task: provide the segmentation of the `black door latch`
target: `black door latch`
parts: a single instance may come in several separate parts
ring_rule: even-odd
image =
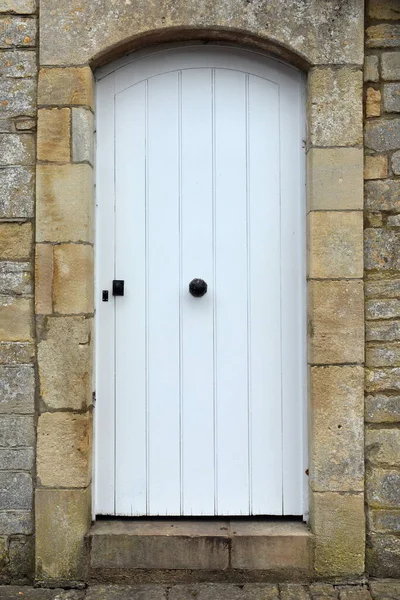
[[[112,291],[113,296],[124,296],[124,280],[113,280]]]

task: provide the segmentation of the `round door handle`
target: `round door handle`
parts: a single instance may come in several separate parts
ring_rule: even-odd
[[[189,283],[189,291],[193,297],[201,297],[205,295],[207,291],[207,284],[204,280],[196,278]]]

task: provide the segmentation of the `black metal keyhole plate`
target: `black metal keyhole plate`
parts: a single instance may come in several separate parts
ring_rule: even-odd
[[[201,297],[205,295],[207,291],[207,284],[204,280],[196,278],[190,282],[189,287],[189,291],[193,297]]]

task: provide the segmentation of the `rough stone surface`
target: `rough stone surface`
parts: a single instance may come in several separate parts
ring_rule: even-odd
[[[381,91],[373,88],[367,88],[366,99],[366,117],[376,117],[380,116],[381,112]]]
[[[36,0],[0,0],[0,12],[7,12],[19,14],[30,14],[36,12]]]
[[[73,162],[84,162],[86,161],[93,165],[94,157],[94,121],[93,114],[91,111],[84,108],[72,108],[72,156]]]
[[[25,298],[6,296],[0,296],[0,338],[3,342],[24,341],[32,341],[31,323],[32,305],[32,301]]]
[[[400,79],[400,51],[396,51],[394,52],[386,52],[382,53],[381,57],[382,73],[382,80],[393,80]]]
[[[378,68],[379,64],[379,60],[378,56],[374,55],[366,55],[364,62],[364,82],[375,82],[379,81],[379,73]]]
[[[392,48],[400,45],[400,25],[394,24],[379,24],[370,26],[366,30],[366,48]]]
[[[33,239],[32,224],[29,222],[25,223],[0,223],[0,259],[13,259],[18,260],[29,259],[32,251],[32,243]]]
[[[27,537],[23,537],[13,537],[9,543],[9,569],[12,581],[16,582],[25,583],[32,581],[34,570],[34,540],[33,536]]]
[[[400,391],[400,368],[395,367],[393,368],[372,368],[366,369],[366,391],[369,392],[392,391],[396,392]]]
[[[80,488],[89,485],[91,477],[91,420],[90,415],[59,412],[55,413],[44,413],[39,418],[37,436],[37,475],[42,486],[49,487]]]
[[[91,167],[85,164],[81,165],[46,165],[42,164],[37,167],[37,218],[36,237],[37,241],[48,241],[59,242],[80,241],[89,242],[93,241],[92,207],[93,183],[93,175]]]
[[[309,359],[312,364],[350,363],[363,362],[364,354],[364,318],[363,285],[361,281],[310,281],[309,286]]]
[[[38,105],[84,105],[94,108],[94,92],[93,75],[90,67],[54,69],[42,68],[39,72],[38,95]],[[56,8],[59,13],[60,6]]]
[[[388,120],[379,120],[368,121],[365,126],[365,135],[364,139],[366,148],[380,152],[398,149],[400,145],[400,119],[396,118]]]
[[[371,468],[366,470],[366,498],[370,507],[375,508],[397,508],[400,504],[400,472],[389,468]]]
[[[32,276],[30,263],[24,262],[0,261],[0,294],[5,295],[31,295],[33,290],[32,285]]]
[[[5,342],[0,342],[0,364],[12,365],[24,363],[32,363],[34,359],[35,355],[35,348],[33,343]]]
[[[365,400],[365,418],[368,423],[400,423],[400,396],[386,396],[381,394],[375,395],[377,396],[368,395]]]
[[[383,346],[373,345],[368,345],[366,349],[366,366],[400,366],[400,344],[396,342],[391,344],[388,343]]]
[[[36,19],[8,15],[6,16],[0,16],[0,48],[10,48],[14,47],[27,48],[36,46],[37,26]]]
[[[394,180],[385,180],[383,181],[367,181],[365,185],[365,208],[374,211],[400,211],[400,181]],[[399,140],[399,146],[400,144],[400,138]]]
[[[52,109],[39,109],[38,114],[37,158],[41,161],[54,162],[69,162],[71,157],[70,139],[71,135],[71,111],[67,108],[60,109],[54,108]]]
[[[33,77],[37,74],[36,55],[36,51],[16,50],[12,51],[5,51],[0,54],[0,76],[10,78],[25,78]]]
[[[369,531],[376,533],[400,533],[400,510],[381,509],[379,510],[370,510],[368,514],[368,523]]]
[[[63,314],[69,314],[92,313],[94,308],[93,289],[93,250],[92,246],[80,244],[62,244],[54,247],[54,284],[53,288],[54,308],[55,312]]]
[[[366,437],[365,441],[366,447],[366,456],[368,461],[373,464],[385,464],[383,465],[400,464],[400,430],[396,429],[368,429],[366,431]]]
[[[52,314],[52,300],[53,278],[53,246],[50,244],[36,244],[35,267],[35,310],[36,314]]]
[[[8,472],[2,471],[0,474],[0,504],[3,510],[31,510],[32,506],[32,496],[33,492],[32,479],[31,475],[27,473],[17,472]]]
[[[80,411],[91,404],[91,380],[92,376],[90,339],[91,321],[82,317],[50,317],[45,319],[40,329],[40,339],[38,345],[38,354],[40,389],[40,396],[47,407],[53,409],[62,409],[68,408]]]
[[[367,300],[365,304],[366,312],[366,317],[369,319],[390,319],[400,317],[400,300],[396,299],[379,299],[375,300]]]
[[[377,155],[371,156],[367,155],[365,158],[364,169],[364,179],[368,180],[371,179],[383,179],[387,177],[388,173],[388,160],[387,156],[381,156]]]
[[[364,401],[363,392],[364,376],[362,367],[332,366],[328,367],[312,367],[310,379],[310,417],[311,429],[314,433],[311,439],[310,464],[310,486],[317,491],[362,491],[364,487],[364,452],[363,409]]]
[[[400,538],[393,535],[384,534],[370,534],[367,540],[366,559],[367,569],[371,577],[395,577],[400,578]],[[381,600],[388,600],[388,596],[384,595]],[[379,599],[379,596],[375,595],[375,598]]]
[[[35,377],[32,365],[5,366],[3,364],[0,368],[0,413],[17,414],[33,414],[34,410]]]
[[[33,533],[33,515],[31,511],[31,507],[27,510],[16,510],[0,511],[0,535],[8,535],[12,534],[17,535],[27,535]]]
[[[6,449],[0,448],[0,464],[3,465],[4,470],[18,471],[22,470],[29,471],[33,468],[34,462],[34,448],[25,447],[23,448],[18,448]]]
[[[394,321],[384,322],[366,322],[366,341],[387,341],[400,340],[400,323],[399,319]]]
[[[195,598],[198,600],[213,600],[217,598],[220,600],[261,600],[278,600],[279,596],[279,590],[277,585],[267,584],[247,584],[243,585],[225,584],[221,583],[217,584],[203,583],[205,584],[181,585],[176,585],[171,588],[169,595],[169,600],[189,600],[189,598]],[[158,595],[154,597],[155,600],[162,597],[162,590],[153,590],[153,595],[156,591]],[[154,600],[151,595],[149,600]],[[132,599],[136,600],[136,595]],[[141,596],[137,600],[142,600]],[[147,598],[143,597],[143,600],[147,600]],[[282,599],[286,596],[281,596]]]
[[[363,215],[361,211],[355,212],[324,211],[322,212],[311,212],[309,216],[309,262],[309,276],[313,278],[361,278],[363,274]]]
[[[385,112],[392,113],[396,113],[400,112],[400,83],[389,83],[384,85],[383,100],[383,104]]]
[[[366,298],[397,298],[400,294],[400,279],[396,278],[390,279],[382,279],[380,275],[378,275],[378,279],[370,279],[366,280],[365,285],[365,294]]]
[[[23,134],[0,134],[0,166],[27,165],[33,165],[35,161],[35,144],[33,135]]]
[[[19,166],[14,167],[0,168],[0,187],[1,191],[0,200],[0,218],[26,218],[33,217],[34,176],[34,168]]]
[[[365,229],[365,270],[400,270],[400,235],[399,231],[376,228]]]
[[[382,597],[388,600],[397,600],[398,597],[400,597],[400,582],[393,579],[389,580],[383,581],[376,580],[370,582],[370,589],[374,599],[383,600]]]
[[[0,447],[20,447],[24,446],[33,447],[35,439],[34,428],[34,420],[32,416],[20,415],[6,415],[0,414]]]
[[[374,19],[385,20],[400,20],[400,12],[398,2],[398,0],[369,0],[368,5],[368,16]]]
[[[0,112],[1,116],[11,117],[20,116],[34,116],[36,109],[36,80],[27,78],[25,79],[2,79],[0,98]]]
[[[362,72],[354,69],[346,68],[334,69],[312,69],[309,75],[309,134],[311,144],[315,146],[350,146],[362,143]]]

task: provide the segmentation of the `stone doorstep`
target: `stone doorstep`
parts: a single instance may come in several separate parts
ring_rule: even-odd
[[[99,520],[92,527],[88,535],[91,549],[90,564],[90,581],[125,581],[130,578],[136,582],[199,581],[209,580],[212,572],[212,581],[308,580],[311,576],[312,536],[307,526],[300,521],[244,520],[233,519],[221,520],[187,520],[183,519],[159,520]]]

